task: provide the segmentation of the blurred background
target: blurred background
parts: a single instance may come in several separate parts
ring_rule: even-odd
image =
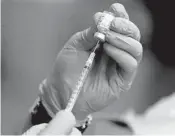
[[[39,83],[45,78],[52,68],[55,58],[60,50],[71,35],[78,31],[85,29],[92,23],[92,17],[95,12],[104,10],[110,6],[111,4],[117,2],[114,0],[2,0],[2,31],[1,35],[2,45],[2,87],[2,115],[2,121],[1,126],[2,134],[18,134],[19,131],[23,126],[24,121],[28,114],[28,111],[37,97]],[[152,15],[149,10],[141,0],[117,0],[124,5],[130,16],[130,18],[140,29],[142,36],[142,41],[145,51],[143,60],[139,68],[137,77],[130,91],[121,95],[120,99],[115,103],[104,110],[104,112],[108,112],[115,113],[115,112],[122,113],[129,109],[133,109],[138,113],[143,113],[147,107],[155,102],[161,97],[170,93],[161,88],[158,94],[154,86],[154,81],[157,76],[158,68],[160,64],[156,59],[149,51],[150,46],[148,46],[152,40],[151,37],[154,26],[152,22]]]

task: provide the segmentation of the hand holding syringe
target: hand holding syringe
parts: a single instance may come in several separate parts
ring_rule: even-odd
[[[140,39],[140,34],[139,30],[135,24],[130,21],[127,13],[123,5],[115,2],[109,9],[115,16],[115,18],[109,14],[108,14],[111,18],[113,20],[111,24],[107,20],[103,19],[106,18],[106,14],[100,12],[95,14],[94,19],[98,28],[98,32],[94,34],[97,30],[94,24],[87,29],[77,33],[70,38],[68,42],[67,41],[63,48],[59,53],[56,59],[53,69],[43,85],[41,90],[42,92],[41,96],[43,104],[47,106],[47,112],[53,117],[60,109],[64,109],[68,98],[70,99],[66,108],[67,111],[73,111],[75,113],[76,119],[80,120],[86,116],[96,111],[100,111],[116,100],[118,92],[128,90],[128,83],[133,81],[138,64],[141,59],[142,55],[142,47],[139,41]],[[95,56],[95,50],[99,48],[101,41],[103,44],[103,48],[104,54],[101,55],[101,59],[96,63],[93,64],[93,69],[90,70]],[[75,80],[79,75],[83,65],[87,56],[94,45],[96,41],[95,38],[99,40],[96,46],[92,52],[88,60],[77,84],[75,88]],[[82,92],[81,99],[74,105],[82,88]],[[89,72],[90,72],[88,79],[85,86],[83,88],[83,83],[84,83]],[[101,14],[105,15],[99,19],[102,21],[98,21]],[[58,125],[54,125],[56,129],[57,131]],[[70,96],[70,92],[73,92],[72,96]],[[107,29],[102,26],[108,26]],[[110,24],[110,29],[108,28]]]
[[[139,60],[141,60],[142,52],[142,47],[139,41],[140,34],[138,29],[136,25],[129,20],[127,12],[121,4],[115,3],[109,8],[109,12],[99,12],[94,15],[94,20],[92,24],[89,28],[82,31],[78,32],[72,36],[65,44],[63,48],[59,53],[56,59],[53,69],[48,77],[42,94],[43,101],[48,105],[49,109],[49,113],[54,116],[54,114],[61,109],[66,109],[73,112],[76,116],[76,118],[80,120],[89,114],[103,109],[116,100],[121,91],[129,90],[128,85],[133,81],[135,73]],[[101,43],[103,43],[103,47],[102,52],[96,62],[93,62],[97,50]],[[80,74],[85,63],[85,62],[89,56],[89,58],[81,75]],[[81,89],[81,98],[76,102]],[[98,43],[95,48],[93,48],[96,43]],[[76,83],[78,78],[80,76],[78,83]],[[93,63],[93,68],[91,70],[92,64]],[[85,81],[86,85],[83,85]],[[73,93],[71,97],[71,93]],[[70,99],[68,103],[69,97]]]
[[[108,12],[104,12],[104,16],[101,16],[98,21],[97,24],[98,33],[97,31],[94,35],[94,39],[95,38],[98,40],[96,45],[92,52],[91,53],[87,61],[86,62],[81,74],[77,83],[68,102],[67,106],[65,110],[70,111],[72,111],[73,108],[80,92],[87,77],[89,72],[91,69],[96,53],[96,51],[100,46],[101,43],[105,42],[105,33],[109,30],[110,24],[114,18],[115,17],[111,14],[113,13]]]

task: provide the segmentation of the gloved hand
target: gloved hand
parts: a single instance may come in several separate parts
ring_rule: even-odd
[[[142,57],[142,46],[139,41],[140,39],[140,32],[136,25],[130,21],[129,22],[129,17],[123,5],[116,3],[109,8],[109,11],[115,15],[115,19],[111,22],[110,31],[106,35],[106,41],[103,45],[103,50],[100,56],[95,61],[87,79],[75,105],[73,109],[74,115],[79,119],[83,119],[87,115],[93,112],[98,111],[102,109],[115,101],[119,94],[119,93],[124,91],[129,90],[135,76],[137,69],[139,63]],[[96,44],[97,41],[94,38],[94,33],[97,31],[96,24],[99,18],[103,13],[99,12],[94,15],[94,25],[87,29],[83,31],[77,33],[71,37],[69,41],[65,44],[63,49],[59,53],[56,59],[55,64],[51,73],[48,77],[44,86],[45,98],[48,100],[45,100],[48,104],[53,110],[52,112],[57,113],[56,109],[64,109],[66,106],[69,99],[86,61],[89,57],[90,51]]]

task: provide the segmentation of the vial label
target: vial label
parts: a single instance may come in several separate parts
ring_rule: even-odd
[[[104,34],[109,30],[110,26],[111,23],[114,18],[115,17],[111,14],[107,12],[102,13],[104,14],[99,18],[97,25],[98,31]]]

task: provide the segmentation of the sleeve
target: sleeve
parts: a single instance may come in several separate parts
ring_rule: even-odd
[[[131,127],[135,134],[139,135],[142,134],[146,135],[149,134],[157,134],[155,135],[162,134],[175,135],[175,93],[170,96],[164,98],[159,101],[154,105],[149,108],[148,109],[143,115],[139,115],[132,112],[131,111],[124,115],[124,117],[123,117],[125,120]]]

